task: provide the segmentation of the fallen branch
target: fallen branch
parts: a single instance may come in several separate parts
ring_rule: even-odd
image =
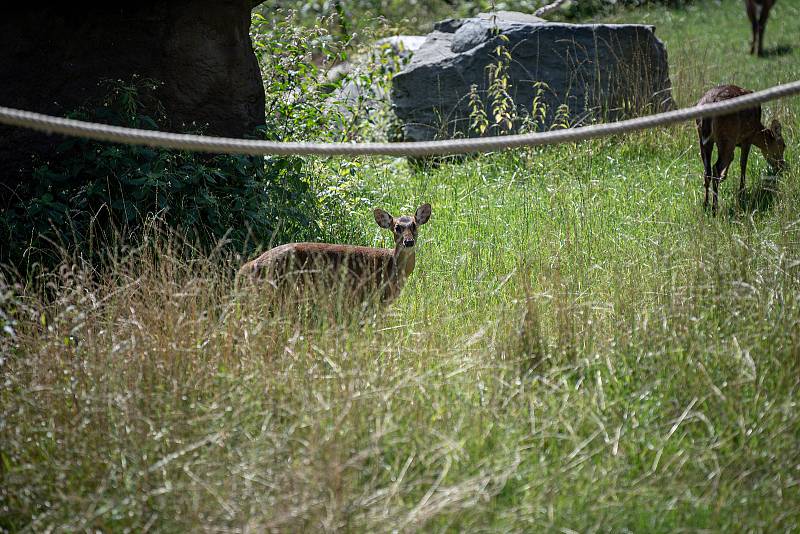
[[[538,9],[534,12],[534,16],[543,17],[547,15],[558,8],[568,0],[555,0],[555,1]]]

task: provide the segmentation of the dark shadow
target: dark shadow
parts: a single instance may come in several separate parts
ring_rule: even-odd
[[[408,165],[416,172],[425,172],[429,170],[436,169],[449,164],[459,164],[476,157],[481,153],[475,153],[461,154],[442,156],[407,156]]]
[[[779,193],[779,180],[774,177],[763,177],[755,187],[747,189],[741,194],[737,194],[737,201],[735,205],[731,205],[728,211],[729,217],[736,217],[744,213],[753,213],[770,211]]]
[[[793,49],[792,45],[780,45],[762,50],[762,57],[767,58],[784,56],[792,53]]]

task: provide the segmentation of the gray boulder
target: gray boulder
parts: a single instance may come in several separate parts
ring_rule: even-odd
[[[439,21],[405,68],[394,77],[391,97],[393,110],[403,125],[403,138],[410,141],[478,135],[470,129],[469,87],[476,85],[491,123],[491,106],[487,93],[489,82],[487,67],[498,62],[495,50],[498,45],[504,45],[512,56],[508,66],[509,92],[520,116],[530,112],[537,90],[534,82],[544,82],[550,87],[539,96],[546,106],[545,126],[549,126],[559,105],[568,104],[571,125],[597,120],[611,120],[649,112],[674,109],[665,46],[654,34],[654,27],[645,25],[575,24],[547,22],[532,16],[510,12],[500,12],[495,14],[482,14],[475,18]]]

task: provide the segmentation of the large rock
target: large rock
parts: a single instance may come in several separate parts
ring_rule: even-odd
[[[520,112],[530,111],[537,91],[533,83],[543,81],[551,88],[541,96],[547,105],[547,123],[552,121],[559,104],[568,104],[572,124],[598,119],[609,119],[674,108],[665,47],[654,35],[654,27],[642,25],[578,24],[550,23],[529,15],[501,12],[494,15],[482,14],[475,18],[439,21],[407,66],[394,77],[392,93],[393,109],[403,125],[404,140],[415,141],[475,134],[469,127],[470,106],[468,97],[471,85],[476,84],[487,111],[492,110],[486,92],[489,82],[486,68],[498,61],[494,51],[498,45],[504,45],[511,55],[508,73],[510,84],[509,92]]]
[[[0,105],[61,116],[109,90],[98,83],[107,79],[130,80],[134,74],[164,82],[157,94],[174,129],[193,124],[209,134],[239,137],[251,133],[256,126],[264,123],[264,93],[258,65],[249,38],[250,12],[255,3],[249,0],[186,0],[88,3],[81,1],[32,4],[13,2],[0,19]],[[62,139],[17,128],[0,127],[0,183],[11,183],[27,177],[33,155],[49,158]]]

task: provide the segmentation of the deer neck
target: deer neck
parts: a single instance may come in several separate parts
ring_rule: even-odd
[[[392,264],[392,278],[397,282],[403,282],[413,272],[415,265],[415,247],[405,247],[399,242],[394,249]]]
[[[768,150],[769,136],[769,130],[763,126],[764,125],[759,124],[759,130],[753,138],[753,144],[757,146],[762,152],[766,153],[766,150]]]

